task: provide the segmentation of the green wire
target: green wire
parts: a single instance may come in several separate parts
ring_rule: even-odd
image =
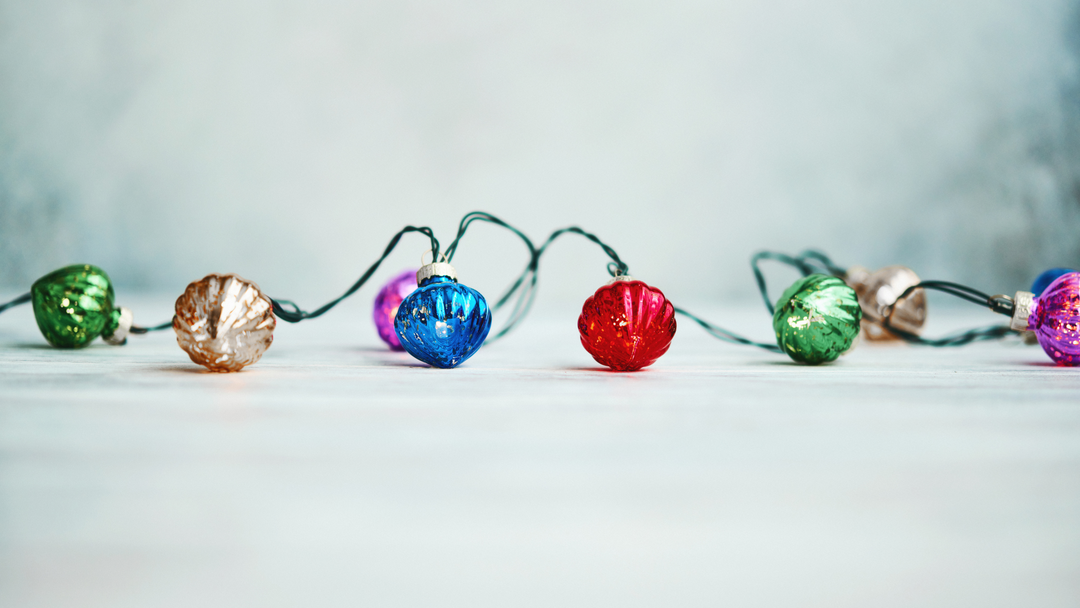
[[[271,299],[274,314],[284,321],[291,323],[296,323],[308,319],[317,318],[360,289],[370,278],[382,263],[390,254],[404,235],[413,232],[421,233],[429,238],[434,259],[438,259],[439,253],[439,243],[430,228],[422,227],[406,226],[394,236],[388,244],[383,253],[351,287],[342,295],[319,308],[311,312],[303,311],[293,301]],[[286,309],[285,306],[289,306],[291,310]]]

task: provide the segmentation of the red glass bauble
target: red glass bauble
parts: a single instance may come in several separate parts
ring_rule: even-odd
[[[624,277],[619,278],[600,288],[585,301],[578,323],[581,340],[584,347],[597,362],[618,371],[634,371],[650,365],[666,352],[676,331],[675,309],[661,291],[642,282]]]

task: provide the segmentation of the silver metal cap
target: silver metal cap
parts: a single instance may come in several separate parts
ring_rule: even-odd
[[[1025,331],[1029,330],[1029,318],[1033,304],[1034,294],[1030,292],[1018,291],[1014,297],[1014,310],[1010,325],[1011,329],[1018,331]]]
[[[605,285],[610,285],[620,281],[632,281],[637,280],[632,277],[628,275],[619,275],[610,279]]]
[[[424,265],[417,271],[416,276],[418,287],[424,280],[438,276],[444,276],[456,281],[457,279],[456,270],[448,263],[435,263]]]
[[[124,307],[120,307],[120,315],[117,328],[110,336],[103,336],[103,340],[110,345],[120,346],[125,344],[131,328],[133,324],[133,312],[128,308]]]

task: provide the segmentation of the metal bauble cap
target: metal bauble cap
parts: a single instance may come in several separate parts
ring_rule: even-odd
[[[1018,331],[1025,331],[1029,329],[1029,318],[1033,304],[1034,294],[1030,292],[1018,291],[1014,297],[1014,309],[1010,324],[1011,329]]]
[[[133,313],[129,308],[123,307],[119,307],[120,313],[116,330],[110,336],[103,336],[103,340],[108,344],[117,346],[124,345],[127,337],[133,324]]]
[[[456,282],[457,278],[456,271],[451,264],[443,262],[426,264],[418,270],[416,274],[417,285],[421,285],[426,280],[433,277],[442,276],[448,277]]]

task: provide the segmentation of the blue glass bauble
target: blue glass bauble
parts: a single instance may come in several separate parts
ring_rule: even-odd
[[[1031,291],[1035,296],[1039,296],[1050,284],[1062,275],[1072,272],[1076,272],[1075,270],[1066,268],[1052,268],[1041,273],[1032,284]]]
[[[435,367],[446,368],[456,367],[473,355],[483,344],[491,327],[491,314],[485,299],[480,293],[445,276],[434,276],[423,281],[418,288],[404,299],[399,306],[395,321],[395,330],[404,349],[414,357]]]

